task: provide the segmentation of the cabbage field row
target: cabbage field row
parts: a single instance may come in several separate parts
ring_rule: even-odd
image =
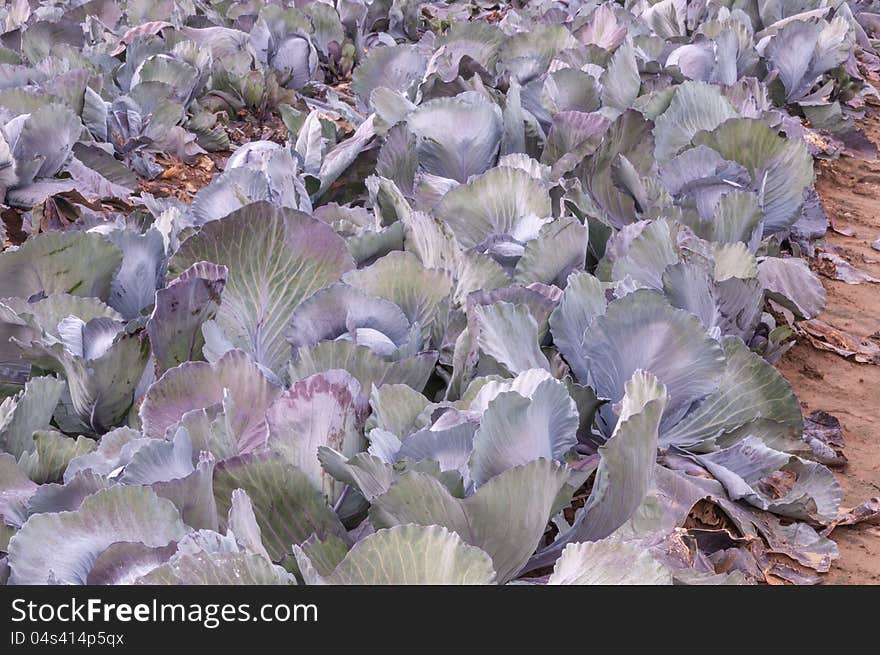
[[[0,374],[0,580],[13,584],[734,584],[817,581],[839,555],[827,529],[840,514],[841,486],[806,439],[799,400],[772,365],[793,343],[793,325],[822,311],[826,293],[805,259],[828,222],[814,188],[814,158],[869,152],[873,147],[854,122],[875,90],[863,76],[879,62],[870,35],[880,19],[868,3],[833,0],[442,1],[396,0],[10,0],[0,11]],[[201,185],[173,187],[176,173],[217,164]]]

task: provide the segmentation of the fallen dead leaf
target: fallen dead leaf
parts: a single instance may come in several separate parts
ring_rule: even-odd
[[[822,252],[819,256],[820,262],[825,262],[819,264],[819,272],[829,278],[842,281],[848,284],[860,284],[866,282],[880,284],[880,280],[856,268],[840,256],[836,254],[828,252]]]
[[[802,438],[810,447],[815,460],[828,466],[844,466],[848,462],[844,452],[845,443],[842,434],[840,422],[835,416],[823,411],[816,411],[804,417],[804,429]]]
[[[59,231],[63,231],[76,220],[77,216],[68,214],[65,210],[65,203],[53,197],[49,197],[42,205],[41,215],[39,224],[41,232]],[[39,208],[35,207],[35,211]]]
[[[880,345],[868,339],[863,339],[838,329],[818,319],[811,319],[795,324],[794,328],[796,332],[807,339],[815,348],[836,353],[845,358],[850,358],[859,363],[880,364]]]
[[[225,126],[226,131],[231,143],[236,147],[246,143],[261,140],[269,140],[281,144],[285,143],[288,137],[288,131],[280,116],[272,115],[261,118],[256,117],[244,112],[239,120]]]
[[[156,158],[157,162],[166,168],[158,178],[153,180],[140,180],[141,189],[159,197],[171,196],[190,202],[195,194],[210,183],[215,174],[223,170],[230,153],[226,152],[217,152],[197,156],[189,163],[160,156]]]
[[[160,176],[161,179],[170,179],[175,178],[179,176],[185,171],[185,167],[182,163],[178,163],[173,165],[169,168],[164,171]]]
[[[155,34],[168,27],[173,27],[173,24],[165,21],[150,21],[130,28],[123,36],[116,48],[110,54],[115,56],[123,52],[126,48],[126,46],[131,44],[136,37]]]
[[[770,566],[764,569],[765,578],[768,584],[773,585],[785,584],[804,585],[815,585],[821,583],[821,577],[812,571],[783,555],[770,553],[766,559]]]
[[[830,524],[823,532],[823,536],[828,536],[836,527],[841,526],[853,525],[861,523],[874,524],[880,524],[880,497],[873,497],[849,511],[843,510],[835,521]]]
[[[803,135],[803,139],[807,144],[812,146],[816,151],[823,152],[829,152],[832,148],[832,143],[830,139],[826,138],[812,130],[806,130]]]
[[[765,494],[774,499],[779,499],[788,495],[791,491],[797,481],[797,474],[792,471],[780,469],[774,472],[768,476],[758,481],[759,489]]]
[[[715,504],[707,500],[699,500],[691,510],[682,528],[689,529],[715,531],[723,530],[730,534],[735,534],[738,532],[735,526],[728,516]]]
[[[764,573],[758,565],[754,556],[748,548],[735,547],[722,550],[716,551],[709,556],[710,560],[713,564],[717,573],[731,573],[735,571],[739,571],[751,578],[755,580],[765,580]]]
[[[6,239],[2,245],[4,249],[13,246],[18,246],[26,240],[27,234],[23,229],[23,225],[22,212],[11,208],[4,208],[0,214],[0,221],[2,221],[5,227]]]

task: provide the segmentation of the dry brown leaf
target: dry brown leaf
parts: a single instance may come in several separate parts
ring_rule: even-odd
[[[815,460],[828,466],[844,466],[847,462],[847,458],[844,452],[845,443],[842,435],[840,421],[832,415],[822,411],[816,411],[804,417],[804,429],[802,438],[809,445]]]
[[[822,252],[819,256],[819,263],[817,267],[820,273],[831,279],[842,281],[848,284],[861,284],[866,282],[880,284],[880,279],[874,277],[867,273],[858,269],[837,254],[829,252]]]
[[[826,536],[832,532],[836,527],[841,526],[853,525],[861,523],[874,524],[880,524],[880,497],[873,497],[858,506],[847,511],[842,509],[840,516],[823,531],[823,535]]]
[[[798,323],[794,326],[796,331],[818,349],[833,352],[846,358],[851,358],[858,363],[880,364],[880,345],[869,339],[863,339],[838,329],[818,319],[811,319]]]

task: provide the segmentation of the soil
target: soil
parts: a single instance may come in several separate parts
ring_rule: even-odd
[[[228,158],[238,146],[255,141],[268,140],[283,144],[286,140],[288,132],[280,116],[274,114],[261,119],[242,111],[238,120],[225,127],[233,150],[207,153],[199,155],[188,161],[182,161],[169,157],[157,156],[156,161],[165,168],[164,173],[154,180],[144,180],[140,182],[140,189],[160,197],[173,196],[185,202],[191,202],[195,194],[210,183],[214,176],[224,170]]]
[[[231,153],[227,152],[200,154],[190,162],[185,162],[160,156],[156,156],[156,161],[165,168],[165,172],[153,180],[140,180],[140,189],[159,197],[173,196],[185,202],[191,202],[195,194],[210,183],[214,176],[224,169],[226,161]]]
[[[845,468],[836,470],[843,492],[843,507],[850,508],[880,494],[880,362],[861,364],[832,352],[819,350],[802,337],[796,346],[783,357],[778,368],[792,385],[801,403],[804,415],[821,409],[840,419],[846,444],[845,453],[849,461]],[[880,279],[880,250],[873,249],[871,243],[880,240],[880,162],[843,157],[837,160],[818,163],[816,188],[833,225],[819,247],[841,256],[859,270]],[[848,284],[823,275],[822,280],[827,292],[827,305],[819,320],[870,344],[880,345],[880,283]],[[841,556],[823,581],[827,584],[880,584],[880,526],[864,524],[836,528],[831,536],[839,545]],[[862,126],[871,140],[880,145],[880,111],[876,110],[863,121]]]

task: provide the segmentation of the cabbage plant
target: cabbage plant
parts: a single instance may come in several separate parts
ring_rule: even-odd
[[[803,258],[828,224],[815,190],[814,158],[871,150],[855,122],[873,89],[860,64],[876,60],[873,17],[843,2],[566,2],[509,3],[490,16],[479,2],[247,2],[166,0],[160,17],[142,5],[101,21],[75,1],[59,0],[50,7],[0,9],[0,29],[19,35],[0,46],[0,203],[20,219],[24,236],[0,254],[0,580],[12,584],[730,584],[818,581],[839,553],[826,531],[840,513],[841,486],[810,449],[798,399],[773,364],[791,344],[792,326],[823,311],[824,288]],[[210,150],[218,170],[199,187],[165,197],[144,184],[193,166]],[[690,510],[709,504],[726,528],[694,529]],[[240,142],[242,118],[285,127]]]

